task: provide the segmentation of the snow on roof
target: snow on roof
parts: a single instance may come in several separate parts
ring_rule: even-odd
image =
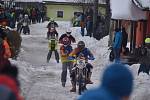
[[[42,2],[44,0],[12,0],[15,2]],[[12,1],[10,0],[1,0],[4,1]]]
[[[146,15],[144,11],[143,11],[133,4],[132,0],[110,0],[111,9],[112,13],[112,19],[117,19],[132,20],[139,20],[146,19]]]
[[[84,0],[86,1],[82,0],[43,0],[43,1],[56,2],[63,2],[70,3],[81,2],[85,3],[92,2],[95,0]],[[105,2],[105,0],[99,0],[100,5],[101,4],[104,4]]]
[[[148,8],[150,11],[150,0],[133,0],[133,1],[139,8],[143,9]]]

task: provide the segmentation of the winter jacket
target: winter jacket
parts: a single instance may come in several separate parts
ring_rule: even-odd
[[[15,100],[23,100],[23,98],[20,94],[20,91],[18,86],[17,85],[16,81],[14,80],[10,77],[6,75],[0,75],[0,85],[3,85],[9,88],[15,95],[17,99]]]
[[[6,40],[3,40],[2,49],[1,47],[0,56],[0,70],[9,62],[8,59],[9,58],[11,57],[11,53],[10,48]]]
[[[60,47],[60,54],[62,63],[66,62],[70,62],[68,59],[69,54],[72,52],[72,46],[69,45],[65,46],[64,45]]]
[[[4,55],[3,55],[5,59],[7,59],[11,57],[11,53],[9,44],[8,44],[7,40],[3,40],[4,50]]]
[[[75,39],[72,35],[68,36],[66,35],[68,34],[64,34],[62,35],[61,35],[59,39],[59,43],[63,44],[63,39],[64,37],[68,37],[70,41],[70,43],[71,45],[71,42],[74,43],[77,41]]]
[[[90,57],[94,58],[93,54],[91,52],[88,48],[84,48],[83,50],[78,49],[80,48],[76,48],[68,55],[71,56],[76,56],[77,58],[80,54],[84,54],[83,55],[88,62],[88,58]]]
[[[116,32],[115,34],[115,38],[113,48],[119,48],[117,49],[121,48],[122,42],[122,33],[120,32]]]

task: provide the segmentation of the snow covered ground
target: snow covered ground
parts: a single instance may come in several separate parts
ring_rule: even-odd
[[[46,58],[48,51],[48,40],[47,42],[46,37],[47,27],[46,29],[47,22],[40,24],[35,24],[30,26],[31,31],[31,35],[22,35],[22,39],[23,38],[21,51],[17,61],[12,60],[11,59],[12,63],[16,64],[19,68],[20,73],[19,74],[19,79],[21,83],[22,94],[23,94],[26,99],[27,100],[75,100],[79,97],[77,93],[70,93],[69,91],[71,87],[71,85],[69,75],[68,76],[66,87],[62,87],[61,84],[60,80],[61,68],[61,63],[57,64],[53,54],[49,63],[46,63]],[[100,79],[104,69],[106,65],[111,64],[108,60],[108,55],[109,53],[107,45],[108,41],[108,36],[105,37],[99,41],[95,40],[94,38],[86,37],[81,37],[80,32],[80,28],[74,27],[76,28],[71,28],[72,30],[72,35],[78,40],[76,41],[83,40],[85,41],[87,47],[89,47],[95,56],[96,60],[90,62],[92,63],[94,67],[93,71],[92,80],[95,83],[92,85],[88,85],[88,89],[98,86],[100,82],[99,79]],[[132,71],[134,75],[134,89],[133,93],[131,97],[131,100],[149,100],[150,96],[150,80],[149,82],[150,77],[148,75],[141,73],[138,77],[137,75],[137,71],[139,67],[139,64],[134,64],[136,65],[128,66]],[[60,26],[57,30],[60,35],[66,32],[64,31],[70,26],[65,23],[59,22],[59,26]],[[73,44],[74,48],[77,44]]]

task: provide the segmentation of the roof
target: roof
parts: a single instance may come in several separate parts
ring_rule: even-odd
[[[132,0],[134,4],[140,8],[140,9],[145,10],[150,10],[150,0]]]
[[[42,2],[44,0],[15,0],[12,2]],[[1,0],[4,1],[12,1],[10,0]]]
[[[58,2],[69,3],[77,3],[75,2],[86,3],[93,2],[95,0],[84,0],[86,1],[80,0],[43,0],[43,2],[53,2],[60,3]],[[105,4],[105,0],[99,0],[100,5],[101,4]]]
[[[118,19],[129,20],[141,20],[146,19],[146,13],[139,8],[134,4],[133,4],[132,0],[110,0],[111,9],[112,17],[110,18],[114,19]]]
[[[14,2],[50,2],[63,3],[74,3],[78,2],[82,3],[87,3],[95,0],[86,0],[83,2],[82,2],[83,0],[14,0]],[[100,5],[101,4],[105,4],[105,0],[99,0]],[[1,0],[4,1],[12,1],[10,0]]]

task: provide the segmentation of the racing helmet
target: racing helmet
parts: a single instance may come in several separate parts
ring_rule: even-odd
[[[71,29],[67,29],[66,32],[67,34],[71,34],[72,30],[71,32]]]
[[[77,45],[78,48],[81,49],[81,50],[85,48],[85,44],[84,41],[79,41]]]

